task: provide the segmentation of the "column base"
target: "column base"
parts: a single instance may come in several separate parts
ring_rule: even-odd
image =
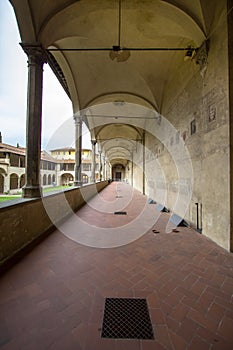
[[[84,184],[82,182],[78,181],[74,181],[74,186],[76,187],[80,187]]]
[[[24,198],[40,198],[42,197],[41,193],[42,189],[41,186],[37,185],[39,186],[27,186],[23,187],[22,192],[23,199]]]

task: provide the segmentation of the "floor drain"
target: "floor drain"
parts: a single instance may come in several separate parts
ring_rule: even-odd
[[[124,198],[121,196],[116,196],[116,198]]]
[[[141,339],[154,339],[153,330],[148,310],[146,299],[120,298],[106,298],[105,303],[104,316],[103,321],[102,334],[102,338]]]
[[[116,215],[127,215],[127,212],[123,211],[118,211],[113,213]]]

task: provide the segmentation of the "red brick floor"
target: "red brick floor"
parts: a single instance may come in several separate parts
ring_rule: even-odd
[[[162,350],[166,349],[221,350],[233,350],[233,256],[208,239],[189,228],[179,227],[176,233],[165,233],[165,227],[168,217],[168,213],[163,213],[153,227],[144,235],[132,243],[114,248],[102,249],[94,248],[79,244],[67,238],[57,230],[52,234],[0,279],[0,348],[6,350],[22,349],[27,350],[63,349],[88,350]],[[118,340],[101,338],[101,330],[105,297],[139,297],[147,299],[155,336],[155,340]],[[134,216],[139,214],[140,208],[147,206],[145,197],[135,191],[130,195],[134,200],[123,202],[128,215],[113,216],[112,209],[120,209],[119,202],[125,198],[115,198],[120,192],[125,196],[125,185],[113,183],[99,195],[106,201],[109,212],[104,214],[103,205],[98,197],[91,200],[89,205],[82,208],[77,214],[80,218],[100,227],[118,227],[134,221]],[[161,232],[155,235],[152,231],[154,227]],[[150,210],[155,212],[154,206],[150,204]]]

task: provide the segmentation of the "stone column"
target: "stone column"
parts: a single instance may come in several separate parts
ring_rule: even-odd
[[[106,180],[106,163],[105,156],[104,153],[102,158],[103,160],[103,180]]]
[[[143,131],[142,138],[142,144],[143,150],[142,148],[143,156],[143,163],[142,172],[143,170],[142,177],[143,182],[142,187],[142,192],[144,196],[145,194],[145,131]]]
[[[10,190],[10,177],[8,173],[4,176],[4,193],[8,193]]]
[[[228,17],[227,15],[228,29],[228,61],[229,83],[229,122],[230,142],[230,235],[229,250],[233,253],[233,14],[232,10],[233,4],[233,0],[227,0],[227,9]]]
[[[74,186],[82,186],[82,168],[81,170],[82,164],[82,116],[80,115],[76,115],[74,116],[75,126],[75,175]]]
[[[28,198],[41,197],[40,176],[41,141],[41,130],[42,108],[43,71],[43,64],[47,62],[45,52],[39,43],[21,43],[21,45],[28,57],[28,85],[27,108],[26,146],[26,178],[25,185],[23,189],[23,197]]]
[[[102,180],[102,151],[99,151],[99,178],[101,182]]]
[[[132,157],[131,160],[131,185],[133,188],[133,151],[131,157]]]
[[[96,161],[96,157],[95,150],[96,140],[91,140],[92,146],[92,169],[91,182],[95,183],[95,175]]]

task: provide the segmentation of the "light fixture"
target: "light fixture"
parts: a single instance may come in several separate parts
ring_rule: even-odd
[[[159,51],[157,52],[168,51],[186,51],[184,59],[186,61],[192,59],[195,53],[199,49],[193,47],[190,45],[187,47],[127,47],[121,46],[121,35],[122,9],[122,0],[118,0],[119,5],[118,10],[118,40],[117,45],[113,45],[112,47],[108,47],[76,48],[50,48],[45,51],[49,51],[47,52],[58,51],[63,52],[67,51],[86,52],[107,51],[109,52],[109,56],[111,60],[115,60],[115,58],[117,62],[123,62],[128,60],[130,56],[132,51],[137,52],[152,52]]]
[[[130,51],[125,48],[121,47],[121,0],[119,0],[119,4],[118,19],[118,45],[114,45],[112,46],[112,50],[110,50],[109,55],[110,59],[112,60],[116,59],[117,62],[123,62],[127,60],[130,56]]]
[[[192,59],[194,55],[195,51],[194,48],[193,48],[190,46],[188,46],[188,48],[184,57],[184,61],[188,61]]]
[[[111,59],[112,60],[116,59],[117,62],[123,62],[127,60],[130,56],[130,51],[124,48],[122,48],[119,46],[113,46],[113,49],[109,52],[109,56]]]

